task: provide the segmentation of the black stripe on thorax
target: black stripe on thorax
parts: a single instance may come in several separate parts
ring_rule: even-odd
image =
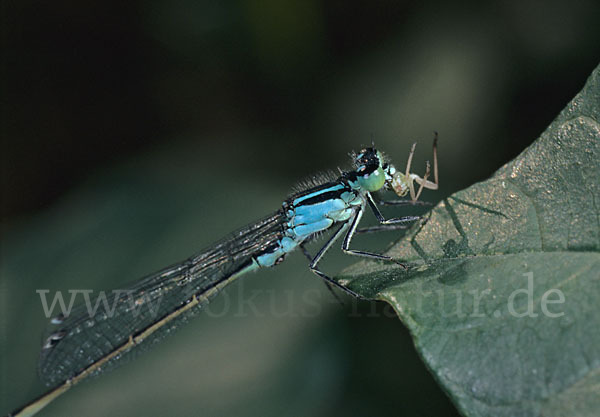
[[[352,190],[349,188],[343,188],[341,189],[327,192],[319,194],[315,196],[300,202],[296,207],[301,206],[306,206],[316,204],[332,199],[340,198],[341,194]]]

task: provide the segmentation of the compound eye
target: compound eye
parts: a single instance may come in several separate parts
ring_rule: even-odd
[[[361,175],[361,170],[358,170],[358,182],[361,187],[367,191],[373,192],[381,189],[385,183],[385,174],[382,168],[380,167],[375,170],[371,174]]]

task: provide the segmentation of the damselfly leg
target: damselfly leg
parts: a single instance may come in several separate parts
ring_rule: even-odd
[[[362,217],[363,213],[363,208],[362,206],[358,208],[357,207],[355,216],[351,220],[351,224],[349,229],[344,239],[342,246],[342,251],[347,254],[350,255],[385,261],[390,261],[398,264],[406,268],[406,265],[386,255],[379,254],[375,253],[352,249],[349,248],[350,244],[353,237],[356,232],[357,227]],[[402,220],[400,219],[392,219],[395,220]]]
[[[388,219],[386,220],[377,206],[377,204],[381,204],[381,202],[376,202],[371,194],[369,192],[367,199],[369,205],[375,216],[378,220],[380,224],[378,225],[357,229],[355,233],[359,234],[368,233],[372,233],[382,231],[402,230],[409,227],[408,223],[421,219],[419,216],[407,216],[399,218]],[[398,203],[402,202],[403,203],[402,205],[415,205],[411,200],[397,200]],[[397,205],[401,205],[401,204],[394,204]]]
[[[332,285],[357,298],[363,298],[362,296],[339,283],[321,271],[318,267],[318,263],[335,242],[345,231],[348,227],[348,222],[342,224],[312,259],[309,266],[310,270],[318,276],[325,280],[326,284]],[[304,249],[305,256],[311,257],[309,253]]]
[[[343,233],[347,231],[342,244],[342,250],[345,254],[396,263],[406,269],[406,265],[386,255],[359,250],[351,249],[350,246],[353,236],[357,231],[357,227],[363,215],[363,207],[356,207],[354,216],[347,222],[341,225],[326,243],[312,259],[302,244],[301,248],[304,254],[311,261],[309,267],[311,271],[323,279],[327,284],[336,286],[347,293],[358,298],[364,298],[328,276],[318,268],[318,264],[328,250],[330,249],[334,242],[340,238]],[[419,219],[419,217],[412,216],[396,219],[392,219],[386,220],[376,208],[376,218],[384,225],[391,226]]]

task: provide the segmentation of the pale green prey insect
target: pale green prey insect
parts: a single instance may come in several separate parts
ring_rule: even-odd
[[[52,389],[37,399],[11,414],[17,416],[33,415],[55,398],[88,376],[103,372],[131,357],[143,347],[165,335],[187,318],[197,312],[226,285],[245,273],[279,264],[291,252],[298,248],[310,259],[309,269],[327,282],[356,297],[360,296],[319,270],[318,263],[335,242],[343,236],[341,248],[345,254],[401,263],[385,255],[352,249],[351,242],[366,208],[370,208],[380,224],[369,231],[400,227],[419,218],[414,216],[385,219],[377,205],[386,203],[375,199],[372,193],[387,189],[402,197],[410,194],[410,200],[398,200],[387,204],[416,204],[423,189],[438,190],[437,135],[433,145],[433,181],[429,181],[430,169],[428,162],[423,178],[410,172],[415,145],[411,149],[404,172],[399,171],[375,148],[366,148],[353,157],[354,168],[337,176],[330,175],[314,181],[305,189],[290,196],[277,211],[235,232],[188,259],[144,278],[115,293],[109,304],[115,307],[109,311],[100,311],[90,314],[86,305],[76,306],[67,317],[59,316],[52,319],[52,329],[43,342],[39,368],[40,376]],[[333,233],[314,257],[310,255],[304,245],[320,234],[331,229]],[[141,309],[144,304],[154,308]]]

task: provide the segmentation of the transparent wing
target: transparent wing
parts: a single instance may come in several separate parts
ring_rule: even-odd
[[[51,387],[73,378],[97,374],[133,358],[137,352],[159,340],[199,311],[231,280],[234,274],[252,262],[252,257],[277,243],[282,234],[286,217],[279,211],[233,233],[213,246],[182,262],[171,266],[131,284],[120,290],[103,293],[73,308],[68,317],[55,317],[47,334],[42,348],[39,366],[39,374],[43,381]]]

